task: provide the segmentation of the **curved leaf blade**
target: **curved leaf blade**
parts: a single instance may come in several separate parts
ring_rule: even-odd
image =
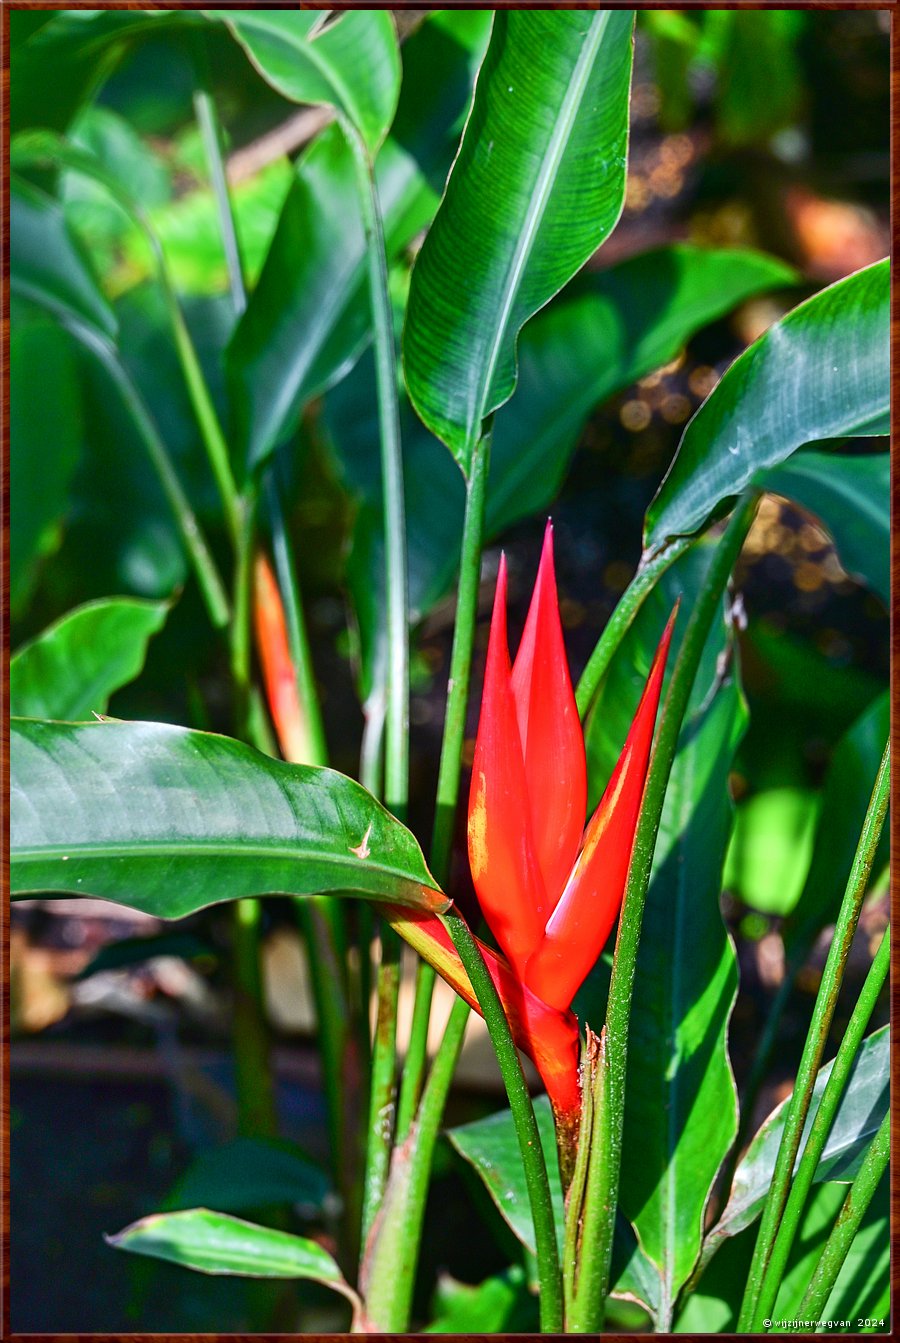
[[[865,1039],[856,1058],[815,1175],[815,1181],[852,1179],[884,1117],[889,1103],[890,1065],[889,1027],[885,1026]],[[736,1235],[755,1220],[760,1212],[771,1182],[786,1115],[787,1099],[770,1114],[758,1131],[737,1168],[728,1201],[718,1221],[706,1238],[703,1254],[704,1263],[725,1238]],[[831,1062],[819,1070],[798,1156],[798,1163],[832,1067]]]
[[[331,105],[351,121],[373,153],[383,139],[393,118],[399,93],[401,72],[396,32],[390,12],[375,10],[349,11],[323,27],[328,11],[294,9],[287,11],[251,9],[247,10],[205,11],[207,18],[223,21],[263,78],[283,96],[295,102]]]
[[[126,598],[112,598],[86,604],[72,611],[16,652],[10,663],[10,714],[19,717],[77,720],[89,718],[92,712],[105,713],[111,694],[134,679],[142,669],[149,639],[162,628],[169,610],[168,603]]]
[[[233,1141],[203,1152],[192,1162],[165,1199],[164,1211],[187,1210],[200,1206],[214,1205],[217,1211],[235,1213],[266,1207],[284,1205],[302,1205],[320,1211],[330,1192],[329,1181],[320,1166],[304,1156],[294,1144],[283,1140],[241,1137]]]
[[[413,405],[429,429],[448,445],[465,473],[485,416],[509,398],[516,383],[516,340],[522,325],[564,285],[611,232],[620,214],[624,197],[633,18],[630,11],[499,11],[477,84],[473,108],[441,206],[421,250],[413,273],[403,345],[405,375]]]
[[[701,528],[724,501],[740,493],[763,469],[774,466],[806,444],[828,438],[887,434],[889,425],[889,264],[887,259],[855,273],[817,293],[770,328],[734,362],[686,428],[675,459],[647,513],[645,543],[654,552],[673,536],[690,534]]]
[[[163,918],[178,918],[213,903],[267,893],[305,895],[344,891],[432,910],[444,910],[450,903],[435,885],[413,836],[357,783],[331,770],[285,764],[228,738],[162,724],[111,722],[76,725],[17,719],[11,728],[11,888],[17,893],[48,891],[108,898]]]
[[[636,974],[641,989],[632,1005],[620,1198],[621,1208],[636,1229],[639,1245],[658,1273],[658,1328],[670,1329],[675,1300],[701,1252],[706,1204],[738,1128],[737,1095],[727,1049],[727,1033],[737,989],[737,958],[719,909],[723,862],[733,818],[727,778],[747,721],[746,706],[732,672],[722,672],[731,651],[730,631],[723,611],[706,645],[685,718],[667,791],[654,857]],[[688,609],[699,590],[715,546],[702,542],[670,568],[646,600],[610,666],[586,728],[591,798],[602,790],[654,652],[659,633],[678,594]],[[684,637],[676,622],[674,639]]]
[[[789,499],[815,515],[832,537],[842,565],[847,572],[860,578],[889,606],[890,600],[890,457],[888,453],[855,456],[809,451],[798,453],[766,474],[763,481],[765,488]]]
[[[352,1294],[332,1256],[314,1241],[202,1208],[155,1214],[138,1220],[106,1240],[112,1247],[165,1260],[209,1275],[233,1275],[260,1278],[310,1279],[346,1294]]]

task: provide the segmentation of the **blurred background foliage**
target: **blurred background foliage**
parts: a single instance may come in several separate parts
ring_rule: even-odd
[[[889,15],[880,11],[669,11],[639,13],[628,184],[623,222],[590,268],[603,269],[672,242],[759,248],[798,268],[799,286],[748,300],[700,329],[670,361],[603,402],[590,418],[553,505],[561,608],[576,677],[639,561],[642,518],[691,415],[740,351],[803,296],[883,256],[889,249]],[[195,1278],[161,1265],[111,1262],[100,1235],[160,1205],[193,1153],[231,1133],[222,919],[213,909],[174,929],[106,906],[33,902],[12,914],[14,1324],[17,1330],[181,1330],[261,1327],[253,1284]],[[809,496],[810,512],[771,493],[761,507],[739,571],[742,676],[751,714],[731,782],[738,810],[726,866],[725,913],[738,942],[742,982],[730,1039],[739,1084],[769,1001],[785,975],[784,931],[804,927],[804,894],[838,863],[842,788],[887,730],[888,598],[883,584],[863,585],[824,525],[836,512]],[[172,603],[138,679],[111,697],[111,714],[227,729],[229,697],[225,641],[212,639],[168,505],[108,375],[31,302],[12,300],[11,608],[13,650],[80,603],[117,593]],[[111,32],[100,44],[89,12],[10,11],[12,134],[52,128],[92,155],[141,207],[161,243],[221,416],[229,415],[223,357],[233,320],[225,255],[194,109],[196,32],[142,11],[100,11]],[[368,617],[355,568],[370,551],[373,486],[364,423],[373,413],[365,359],[351,378],[306,408],[282,465],[332,759],[336,767],[355,774],[362,732],[358,656]],[[97,181],[31,164],[21,174],[51,199],[81,260],[98,276],[123,364],[152,411],[217,553],[227,549],[215,488],[180,375],[147,233]],[[228,134],[228,174],[249,283],[257,281],[296,177],[293,162],[323,125],[323,113],[283,101],[256,73],[226,32],[213,25],[202,35],[213,95]],[[289,917],[270,901],[265,966],[285,1127],[321,1162],[324,1143],[315,1051],[304,1045],[312,1009],[295,994],[301,951]],[[437,759],[453,611],[443,591],[419,627],[414,647],[412,828],[425,833]],[[471,1266],[474,1184],[442,1202],[451,1160],[443,1153],[427,1227],[421,1281],[453,1300],[453,1279]],[[482,15],[424,18],[413,10],[398,12],[410,110],[424,94],[433,33],[460,31],[470,74],[487,32]],[[820,922],[805,947],[799,995],[759,1111],[766,1114],[792,1076],[823,958]],[[522,625],[543,519],[500,520],[510,562],[513,639]],[[860,977],[888,916],[884,876],[861,921]],[[879,452],[867,489],[887,549],[886,458]],[[392,285],[400,313],[422,227],[394,259]],[[424,218],[435,208],[453,150],[448,139],[423,186]],[[506,1264],[505,1248],[486,1237],[478,1274]],[[462,1087],[453,1103],[461,1116],[483,1111],[486,1101]],[[446,457],[447,509],[461,507],[462,482]],[[328,1201],[312,1186],[305,1210],[328,1229]],[[311,1292],[305,1327],[330,1327],[330,1315]],[[459,131],[466,97],[442,85]],[[618,1327],[640,1327],[642,1317],[622,1304]],[[870,455],[877,444],[863,439],[842,451]],[[485,564],[485,611],[497,552]],[[466,886],[463,845],[454,877]]]

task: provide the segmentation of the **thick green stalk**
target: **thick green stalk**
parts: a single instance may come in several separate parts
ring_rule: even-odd
[[[259,927],[261,916],[261,902],[253,897],[234,902],[232,924],[234,984],[235,991],[234,1040],[238,1110],[238,1129],[241,1134],[256,1137],[272,1136],[278,1131],[273,1087],[269,1064],[269,1043],[264,1017],[261,1010],[262,986],[259,952]]]
[[[540,1286],[540,1332],[555,1333],[562,1331],[564,1322],[563,1291],[553,1207],[546,1164],[531,1099],[507,1019],[497,991],[477,944],[464,920],[452,909],[441,917],[467,972],[489,1032],[506,1090],[515,1125],[526,1182],[534,1228]]]
[[[765,1314],[761,1304],[763,1284],[793,1179],[793,1170],[819,1066],[830,1028],[847,958],[853,938],[889,802],[890,747],[887,743],[864,822],[822,977],[793,1092],[789,1102],[782,1137],[747,1280],[738,1325],[739,1332],[758,1332]]]
[[[492,428],[492,419],[473,449],[467,492],[456,615],[448,678],[447,696],[429,865],[437,881],[443,888],[448,882],[462,762],[472,656],[477,615]],[[409,1046],[402,1077],[397,1122],[398,1142],[406,1136],[419,1099],[427,1060],[427,1043],[436,971],[421,959],[417,967],[416,988]]]
[[[568,1329],[572,1329],[572,1323],[581,1250],[581,1230],[587,1186],[588,1166],[593,1134],[595,1087],[600,1085],[604,1063],[601,1040],[587,1027],[587,1041],[582,1050],[582,1108],[579,1129],[579,1139],[571,1181],[566,1196],[563,1259],[563,1266],[566,1324]]]
[[[614,612],[602,633],[579,680],[576,692],[576,703],[580,717],[584,719],[615,652],[648,594],[652,590],[661,574],[667,570],[675,560],[689,548],[693,538],[684,537],[672,540],[662,550],[646,561],[642,560],[634,577],[617,604]]]
[[[595,1110],[596,1142],[592,1142],[593,1158],[588,1178],[595,1192],[586,1210],[581,1239],[596,1248],[581,1260],[579,1283],[579,1329],[596,1332],[602,1328],[609,1278],[621,1162],[630,1009],[643,913],[658,829],[681,726],[706,641],[731,573],[752,522],[759,497],[755,491],[741,498],[712,558],[702,590],[692,610],[670,682],[645,785],[616,943],[605,1028],[608,1065],[604,1103]],[[599,1222],[596,1231],[587,1224],[590,1217]]]
[[[62,325],[96,356],[104,367],[118,390],[150,458],[176,522],[183,542],[194,569],[211,622],[216,629],[224,628],[229,622],[229,604],[224,585],[202,531],[181,484],[164,442],[137,388],[119,358],[114,346],[104,336],[63,309],[59,309],[56,314]],[[27,294],[27,286],[17,286],[19,290]]]
[[[833,1063],[831,1072],[814,1118],[802,1157],[795,1173],[764,1279],[757,1309],[764,1319],[771,1316],[793,1243],[800,1226],[807,1198],[855,1058],[888,972],[890,960],[890,933],[888,928],[884,935],[854,1009]]]
[[[235,576],[230,635],[230,663],[235,703],[235,721],[237,733],[244,740],[250,740],[251,644],[252,572],[257,496],[254,489],[244,496],[239,511],[239,527],[236,538]]]
[[[384,1196],[390,1164],[396,1107],[396,1032],[400,985],[402,941],[393,929],[385,925],[381,931],[381,957],[377,977],[377,1012],[372,1056],[362,1221],[362,1243],[364,1247]]]
[[[887,1169],[890,1155],[890,1126],[891,1116],[890,1111],[883,1118],[881,1125],[849,1190],[836,1222],[823,1249],[813,1276],[802,1301],[796,1319],[820,1320],[853,1241],[879,1184]]]

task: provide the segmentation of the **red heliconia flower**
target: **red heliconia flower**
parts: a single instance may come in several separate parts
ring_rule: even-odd
[[[644,786],[674,614],[666,625],[619,761],[595,813],[584,828],[587,793],[584,742],[565,655],[553,567],[552,528],[548,522],[537,580],[517,658],[510,667],[506,629],[506,565],[501,557],[487,657],[481,712],[474,756],[469,808],[468,845],[474,884],[484,916],[524,991],[566,1016],[575,993],[603,949],[622,903]],[[552,1101],[551,1079],[544,1077]]]

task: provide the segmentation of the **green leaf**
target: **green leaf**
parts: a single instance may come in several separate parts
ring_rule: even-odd
[[[301,10],[237,10],[205,11],[208,18],[224,21],[263,78],[283,96],[295,102],[331,105],[355,126],[372,152],[377,149],[392,122],[400,86],[401,70],[396,30],[388,11],[365,10],[339,14],[333,22],[323,23],[329,11]]]
[[[675,459],[646,516],[646,545],[655,552],[671,537],[698,531],[726,501],[741,492],[765,468],[775,466],[805,444],[828,438],[882,434],[888,432],[889,389],[889,264],[885,259],[822,290],[778,321],[735,361],[686,428]]]
[[[54,199],[13,176],[10,181],[10,280],[12,292],[19,294],[56,314],[71,314],[107,337],[115,337],[117,327],[113,312],[101,291],[88,259],[67,226],[62,207]]]
[[[336,126],[323,132],[299,160],[260,279],[228,350],[229,381],[235,412],[235,450],[238,460],[253,470],[291,429],[303,404],[336,382],[353,366],[370,336],[369,297],[364,238],[353,158],[342,134]],[[404,46],[404,82],[392,135],[383,144],[376,160],[376,183],[383,216],[387,257],[393,259],[430,220],[440,198],[434,184],[449,168],[453,146],[451,132],[469,96],[478,54],[485,40],[489,15],[475,12],[448,31],[436,22],[449,16],[436,14]]]
[[[10,662],[10,713],[15,716],[75,721],[106,710],[110,694],[135,678],[142,668],[149,638],[160,630],[168,613],[168,605],[118,597],[84,605],[68,614],[18,651]]]
[[[316,1242],[203,1208],[154,1214],[134,1222],[117,1234],[106,1237],[107,1243],[117,1248],[169,1261],[206,1274],[313,1280],[355,1298],[332,1256]]]
[[[356,782],[331,770],[285,764],[228,738],[162,724],[113,722],[73,725],[18,719],[11,727],[12,888],[17,892],[51,891],[108,898],[163,918],[177,918],[214,903],[267,892],[301,895],[346,891],[434,910],[447,908],[412,835]]]
[[[852,1179],[886,1112],[889,1101],[890,1063],[889,1027],[884,1027],[865,1039],[855,1061],[816,1172],[815,1181]],[[786,1099],[764,1121],[737,1168],[727,1204],[704,1242],[703,1263],[708,1260],[724,1239],[734,1236],[752,1223],[760,1213],[770,1185],[783,1129],[787,1103]],[[797,1165],[833,1064],[827,1063],[818,1073],[797,1160]]]
[[[621,1209],[633,1224],[643,1253],[657,1267],[658,1328],[668,1330],[678,1292],[690,1274],[701,1250],[705,1211],[716,1177],[736,1135],[738,1122],[736,1090],[727,1051],[727,1031],[737,989],[737,960],[719,910],[723,861],[732,820],[727,778],[748,718],[742,695],[729,667],[733,650],[724,610],[706,646],[683,725],[666,795],[654,856],[636,972],[639,989],[632,1004],[620,1196]],[[675,643],[683,637],[687,611],[699,592],[714,546],[700,542],[664,575],[644,603],[611,664],[586,727],[590,797],[600,794],[622,745],[660,635],[677,595],[682,595],[682,615],[676,623]]]
[[[235,1212],[285,1205],[301,1205],[310,1210],[320,1210],[330,1191],[329,1181],[320,1166],[304,1156],[293,1143],[277,1139],[240,1137],[233,1141],[204,1152],[194,1160],[167,1196],[163,1206],[166,1211],[213,1205],[218,1211]]]
[[[516,1237],[531,1253],[535,1254],[534,1235],[527,1189],[511,1110],[503,1110],[477,1121],[449,1130],[446,1135],[456,1150],[479,1175],[498,1210]],[[635,1242],[631,1228],[623,1222],[617,1222],[612,1271],[613,1293],[634,1299],[652,1312],[656,1311],[658,1286],[657,1275]],[[548,1097],[540,1096],[534,1102],[534,1109],[546,1162],[557,1230],[561,1240],[564,1224],[564,1202],[559,1173],[554,1123]]]
[[[890,1311],[890,1260],[889,1181],[886,1175],[869,1207],[822,1317],[823,1322],[851,1321],[842,1332],[858,1332],[858,1318],[882,1318],[886,1327]],[[723,1244],[684,1306],[674,1327],[677,1334],[734,1333],[756,1236],[753,1226]],[[846,1194],[846,1187],[837,1183],[823,1183],[812,1189],[799,1235],[796,1237],[773,1313],[778,1320],[798,1314],[802,1298]]]
[[[438,1286],[440,1297],[437,1318],[422,1331],[427,1334],[436,1333],[475,1334],[535,1331],[537,1322],[534,1299],[529,1292],[524,1269],[517,1264],[475,1286],[443,1277]]]
[[[404,338],[404,366],[412,403],[427,426],[450,447],[465,474],[485,417],[510,397],[516,382],[516,340],[521,326],[565,284],[609,234],[619,217],[624,197],[633,16],[629,11],[499,11],[476,87],[473,108],[442,204],[418,257],[413,274]]]
[[[799,900],[809,868],[819,807],[819,794],[813,789],[788,785],[763,789],[742,802],[737,808],[735,824],[726,862],[724,884],[738,895],[742,902],[764,913],[784,917],[791,913]]]
[[[579,277],[523,330],[519,345],[519,381],[514,395],[495,418],[485,532],[490,539],[521,518],[545,509],[555,498],[587,418],[599,402],[672,358],[691,334],[751,294],[789,282],[794,273],[773,258],[740,249],[704,249],[680,243],[640,255],[600,273]],[[372,686],[374,667],[384,653],[381,570],[381,507],[377,409],[372,361],[365,355],[353,373],[330,391],[325,403],[326,423],[347,489],[362,498],[353,533],[347,576],[360,634],[364,696]],[[404,448],[411,617],[416,623],[451,591],[457,573],[465,505],[464,484],[443,446],[424,427],[401,398],[401,426]]]
[[[810,864],[802,893],[784,929],[785,948],[792,958],[811,945],[819,931],[828,924],[835,921],[889,731],[890,721],[890,692],[885,690],[855,721],[837,745],[826,775]],[[889,827],[885,827],[873,869],[876,874],[888,859]]]
[[[79,460],[82,431],[82,408],[75,357],[69,335],[41,318],[34,322],[16,321],[10,334],[10,493],[15,502],[10,514],[10,603],[14,614],[23,609],[35,584],[40,558],[59,541],[58,525],[68,508],[71,482]]]
[[[86,979],[97,973],[140,965],[158,957],[167,958],[175,957],[185,961],[206,961],[208,965],[217,961],[220,955],[211,943],[203,940],[194,933],[166,927],[162,932],[123,938],[104,944],[85,966],[73,977],[78,981]]]
[[[842,565],[847,572],[863,581],[889,606],[890,600],[890,459],[889,453],[855,456],[809,451],[799,453],[766,474],[763,480],[766,489],[783,496],[815,515],[833,539]]]

